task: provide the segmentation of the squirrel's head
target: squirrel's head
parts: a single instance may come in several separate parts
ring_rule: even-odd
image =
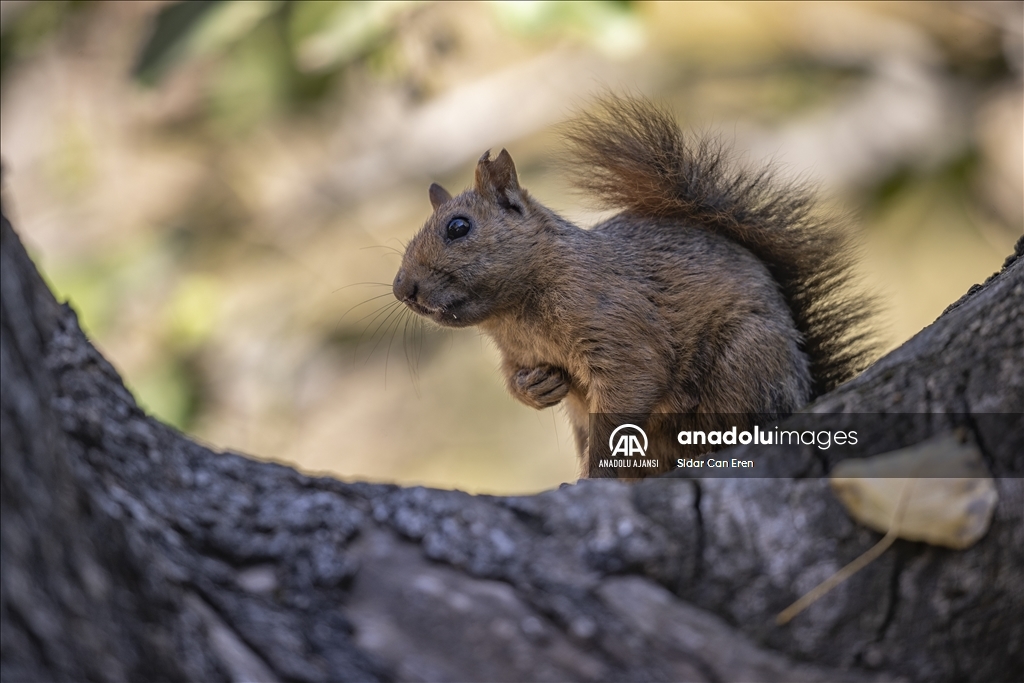
[[[542,246],[537,238],[543,221],[537,221],[536,208],[526,191],[519,186],[514,161],[504,148],[494,160],[487,151],[476,167],[474,187],[454,197],[437,183],[428,188],[433,213],[420,231],[407,246],[401,267],[393,282],[394,296],[417,313],[448,327],[461,327],[479,324],[522,297],[524,278],[528,278],[534,260],[533,253]]]

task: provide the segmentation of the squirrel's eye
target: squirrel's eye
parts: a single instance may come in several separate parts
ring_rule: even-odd
[[[457,217],[448,222],[446,234],[449,240],[454,240],[466,236],[470,230],[471,226],[470,222],[466,218]]]

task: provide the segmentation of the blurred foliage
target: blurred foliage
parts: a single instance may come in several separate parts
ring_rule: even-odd
[[[16,20],[10,22],[10,27],[5,26],[0,44],[0,76],[4,73],[10,64],[28,57],[54,33],[64,25],[76,11],[82,8],[87,3],[79,1],[75,2],[67,0],[54,0],[50,2],[35,2],[18,9]]]
[[[670,104],[685,125],[720,132],[742,146],[741,160],[783,157],[799,174],[822,175],[833,200],[856,208],[866,243],[865,273],[892,305],[893,345],[907,338],[999,263],[1021,226],[1019,3],[776,3],[519,2],[466,3],[197,0],[159,3],[4,2],[0,64],[4,119],[5,205],[57,292],[70,298],[89,334],[117,365],[143,405],[168,422],[223,446],[290,460],[308,469],[493,491],[530,490],[571,478],[574,465],[568,431],[557,414],[529,412],[504,397],[493,354],[474,332],[453,333],[420,326],[391,307],[390,282],[402,246],[426,215],[426,184],[464,185],[481,150],[503,144],[513,150],[526,187],[583,224],[597,214],[560,184],[550,127],[603,88],[648,93]]]
[[[511,29],[536,41],[549,41],[567,36],[584,42],[601,51],[612,56],[627,56],[635,54],[642,48],[644,41],[644,31],[641,20],[634,10],[634,3],[626,1],[562,1],[546,2],[505,0],[496,4],[496,12],[505,25]]]
[[[346,66],[357,60],[372,58],[376,51],[387,49],[389,36],[404,13],[414,4],[406,2],[334,1],[313,1],[281,2],[268,0],[216,1],[170,3],[156,17],[152,33],[142,49],[133,74],[142,82],[154,86],[175,66],[194,59],[212,59],[219,62],[211,89],[210,114],[225,134],[243,132],[285,108],[293,108],[319,100],[328,94],[332,81],[341,77]]]
[[[180,56],[189,40],[208,13],[218,5],[223,4],[220,0],[195,0],[191,2],[178,2],[167,5],[156,16],[152,34],[141,50],[138,60],[132,74],[142,82],[152,85],[157,83],[167,68]]]

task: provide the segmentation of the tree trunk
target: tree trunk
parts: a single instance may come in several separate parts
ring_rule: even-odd
[[[2,523],[0,612],[3,680],[644,680],[701,681],[1020,680],[1024,674],[1024,515],[1022,399],[1024,386],[1024,259],[1009,259],[1002,272],[952,306],[938,321],[857,378],[817,401],[812,410],[843,413],[928,413],[901,434],[882,429],[865,436],[863,447],[877,453],[966,425],[980,446],[1000,495],[991,529],[977,545],[963,552],[903,541],[786,626],[773,623],[778,611],[876,542],[880,535],[851,522],[822,477],[839,453],[798,447],[775,448],[769,478],[650,479],[637,484],[597,479],[528,497],[495,497],[306,477],[289,468],[207,449],[142,413],[112,367],[83,336],[72,310],[55,302],[5,218],[2,224],[2,337]]]

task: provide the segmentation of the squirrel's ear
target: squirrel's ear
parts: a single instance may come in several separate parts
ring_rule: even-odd
[[[432,183],[429,188],[429,198],[433,208],[435,211],[444,203],[452,199],[452,195],[445,189],[437,183]]]
[[[475,189],[481,195],[496,202],[505,209],[512,210],[522,214],[524,206],[524,197],[518,182],[516,168],[511,156],[505,148],[498,155],[494,160],[490,160],[490,151],[485,152],[478,162],[475,175]]]

